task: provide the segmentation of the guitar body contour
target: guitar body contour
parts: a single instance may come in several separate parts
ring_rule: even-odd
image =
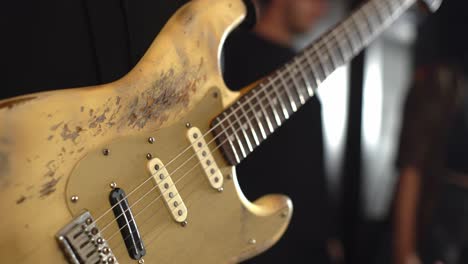
[[[197,159],[191,159],[194,150],[183,152],[190,144],[186,135],[189,127],[198,127],[203,133],[209,130],[211,121],[229,105],[239,98],[240,94],[227,90],[221,75],[219,62],[222,44],[227,34],[244,18],[246,11],[242,0],[194,0],[180,9],[169,21],[141,60],[132,71],[116,82],[97,86],[40,93],[0,101],[0,243],[0,257],[4,263],[67,263],[56,237],[57,232],[85,211],[89,211],[97,223],[119,263],[139,263],[130,258],[109,203],[110,184],[114,183],[128,194],[136,189],[128,198],[137,225],[146,248],[145,263],[234,263],[258,254],[272,246],[286,230],[292,214],[292,205],[290,199],[281,195],[268,195],[251,204],[244,196],[237,183],[234,168],[226,163],[221,152],[211,145],[212,154],[222,173],[224,183],[222,192],[211,187]],[[161,199],[153,181],[148,181],[140,188],[136,188],[152,176],[147,172],[148,155],[168,163],[181,152],[185,153],[167,167],[187,208],[187,226],[183,226],[175,221]],[[148,143],[149,137],[154,137],[154,142]],[[210,133],[207,142],[214,137]]]

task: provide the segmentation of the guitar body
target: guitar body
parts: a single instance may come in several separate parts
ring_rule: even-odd
[[[0,257],[4,263],[67,263],[56,238],[57,232],[86,210],[93,216],[119,263],[139,263],[129,256],[109,201],[112,182],[125,191],[146,250],[145,263],[234,263],[258,254],[272,246],[286,230],[292,214],[292,204],[286,196],[268,195],[252,204],[244,197],[237,182],[234,168],[228,165],[221,152],[211,145],[212,154],[221,171],[224,180],[222,192],[211,187],[198,160],[193,158],[194,150],[183,151],[191,144],[186,137],[189,127],[197,127],[204,133],[209,130],[211,121],[228,106],[238,99],[240,94],[227,90],[221,75],[219,62],[222,44],[227,34],[244,18],[246,11],[242,0],[194,0],[179,10],[169,21],[136,67],[119,81],[103,85],[40,93],[0,101],[0,212]],[[187,225],[183,226],[172,218],[155,185],[146,167],[151,156],[168,164],[167,168],[187,208]],[[209,133],[207,143],[214,137]],[[184,154],[169,164],[180,153]]]

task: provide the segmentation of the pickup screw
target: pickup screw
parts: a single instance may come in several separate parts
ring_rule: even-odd
[[[188,122],[185,124],[186,128],[191,128],[191,123]]]
[[[160,167],[157,163],[154,167],[155,170],[158,171]]]
[[[145,262],[144,259],[140,259],[139,261],[138,259],[138,264],[143,264]]]
[[[102,153],[103,153],[104,156],[108,156],[110,153],[109,149],[103,149]]]
[[[102,249],[102,253],[106,255],[110,252],[109,248],[105,247]]]
[[[113,189],[115,189],[117,186],[116,182],[112,182],[108,185]]]
[[[149,137],[148,140],[149,143],[152,144],[155,142],[155,138],[153,137]]]
[[[252,245],[256,244],[257,242],[254,238],[250,238],[252,239],[249,239],[248,243]]]
[[[78,202],[79,198],[77,195],[73,195],[71,198],[71,201],[74,203]]]
[[[151,153],[147,153],[146,156],[147,159],[150,160],[152,159],[152,154]]]
[[[97,235],[99,232],[97,228],[92,228],[91,231],[92,235]]]
[[[183,221],[182,223],[181,221],[181,225],[182,227],[186,227],[188,223],[187,221]]]

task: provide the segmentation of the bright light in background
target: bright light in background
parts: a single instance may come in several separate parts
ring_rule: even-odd
[[[318,95],[320,98],[322,105],[322,113],[324,141],[325,164],[330,186],[335,193],[338,189],[344,152],[345,138],[345,134],[347,125],[348,99],[348,75],[349,77],[347,65],[339,68],[328,77],[321,85],[318,90]]]
[[[367,147],[373,149],[377,147],[379,142],[381,129],[382,117],[382,95],[383,91],[382,69],[381,52],[378,45],[375,48],[369,49],[366,57],[365,72],[364,76],[365,76],[363,91],[363,107],[362,111],[363,115],[363,128],[362,132],[364,143]]]

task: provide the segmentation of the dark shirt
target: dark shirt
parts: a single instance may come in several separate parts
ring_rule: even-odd
[[[248,263],[305,263],[326,263],[324,246],[327,235],[327,191],[324,173],[323,144],[321,113],[321,106],[317,97],[313,97],[280,128],[237,167],[240,184],[247,198],[254,200],[266,194],[273,193],[284,193],[292,198],[294,211],[291,223],[283,238],[271,249],[262,255],[253,259]],[[232,90],[238,90],[248,84],[257,80],[271,72],[292,58],[295,54],[292,49],[274,43],[248,31],[242,30],[235,30],[227,40],[224,51],[224,75],[226,83]]]

